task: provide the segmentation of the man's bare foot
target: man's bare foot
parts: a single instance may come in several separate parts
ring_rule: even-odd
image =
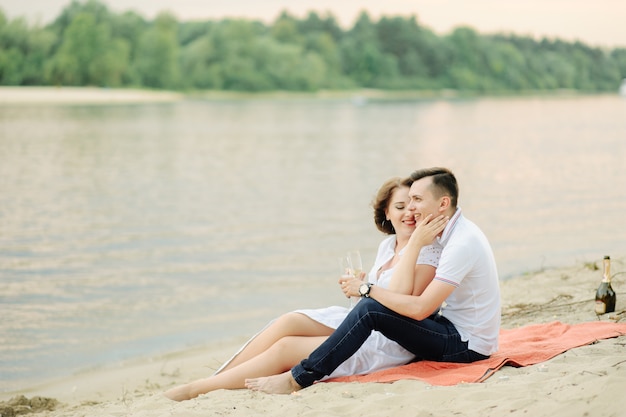
[[[247,389],[273,394],[290,394],[303,388],[294,380],[290,370],[286,372],[278,375],[249,379],[245,379],[245,385]]]

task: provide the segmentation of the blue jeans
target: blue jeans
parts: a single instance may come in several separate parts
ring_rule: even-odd
[[[366,340],[373,330],[377,330],[417,356],[415,360],[428,360],[444,362],[456,362],[467,363],[488,358],[488,357],[468,349],[468,343],[462,341],[458,332],[452,323],[444,317],[435,314],[426,319],[420,321],[412,319],[394,312],[373,299],[363,298],[356,305],[342,323],[328,339],[299,364],[292,368],[291,373],[297,383],[303,387],[307,387],[331,373],[342,363],[356,352]]]

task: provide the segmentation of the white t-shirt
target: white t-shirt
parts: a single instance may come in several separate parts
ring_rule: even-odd
[[[435,244],[442,246],[441,258],[436,271],[435,279],[457,287],[446,300],[440,313],[453,323],[464,341],[468,341],[468,348],[484,355],[490,355],[497,351],[501,315],[499,281],[494,255],[486,237],[478,227],[462,215],[460,206],[451,218],[442,235]]]

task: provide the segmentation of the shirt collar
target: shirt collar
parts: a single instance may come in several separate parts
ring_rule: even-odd
[[[460,217],[461,217],[462,213],[461,207],[457,207],[456,211],[446,226],[441,236],[437,238],[438,243],[443,246],[446,244]]]

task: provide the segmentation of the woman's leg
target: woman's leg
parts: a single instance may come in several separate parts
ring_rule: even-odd
[[[281,339],[265,351],[255,356],[249,360],[239,365],[207,378],[197,380],[187,384],[173,388],[165,392],[165,396],[173,400],[179,401],[191,399],[208,392],[219,389],[238,389],[245,388],[244,381],[248,378],[255,378],[282,373],[290,369],[306,357],[326,340],[326,336],[311,337],[307,336],[290,336]]]
[[[356,352],[369,336],[372,330],[378,330],[390,339],[395,341],[414,354],[419,358],[438,361],[451,359],[460,362],[469,362],[468,354],[467,342],[461,342],[459,334],[449,321],[431,318],[420,321],[401,316],[374,300],[365,298],[360,301],[332,335],[306,359],[294,367],[286,376],[303,388],[330,374],[342,363]],[[250,381],[248,387],[268,392],[275,392],[272,387],[265,388],[267,378],[261,378],[260,381]]]
[[[329,336],[335,330],[314,320],[303,314],[294,312],[290,312],[281,316],[273,322],[259,334],[236,356],[219,372],[221,373],[237,366],[268,350],[273,344],[285,337],[292,336],[307,336],[311,337],[322,336]]]

